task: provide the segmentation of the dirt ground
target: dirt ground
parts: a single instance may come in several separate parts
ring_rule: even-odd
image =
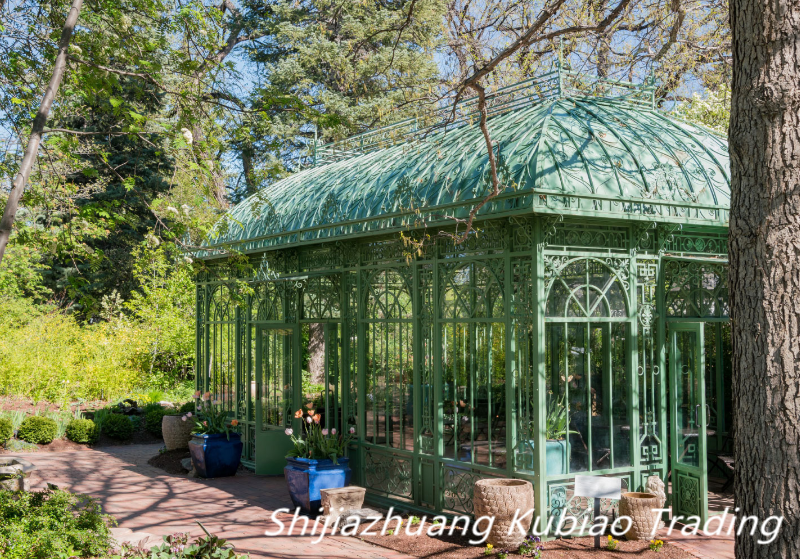
[[[469,544],[470,537],[458,535],[458,530],[451,536],[446,535],[431,537],[425,533],[431,524],[427,524],[419,536],[406,534],[406,520],[402,529],[393,535],[375,536],[360,536],[361,540],[416,557],[442,559],[487,559],[484,554],[485,544],[476,546]],[[601,549],[594,549],[594,537],[577,538],[561,539],[544,542],[543,557],[547,559],[587,559],[601,557],[605,558],[668,559],[692,559],[693,555],[666,543],[659,552],[649,550],[649,541],[619,541],[617,551],[606,550],[606,537],[601,538]],[[525,556],[509,553],[509,559],[517,559]],[[420,526],[409,526],[408,530],[413,534]],[[497,548],[487,558],[496,558]]]

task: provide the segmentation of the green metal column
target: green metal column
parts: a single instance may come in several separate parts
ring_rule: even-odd
[[[546,295],[544,291],[544,236],[540,221],[535,226],[536,235],[533,259],[533,269],[537,307],[537,317],[534,323],[534,336],[537,346],[536,354],[538,359],[535,367],[538,372],[534,395],[536,432],[534,434],[535,443],[534,448],[534,494],[535,516],[540,522],[540,527],[546,525],[548,516],[547,480],[546,465],[546,406],[547,392],[546,388],[545,335],[545,327],[544,322],[546,303]]]

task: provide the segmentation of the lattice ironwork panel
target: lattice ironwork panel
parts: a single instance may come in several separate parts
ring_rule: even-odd
[[[700,318],[717,318],[729,316],[728,288],[728,267],[727,263],[721,263],[681,260],[666,260],[664,265],[665,295],[665,305],[667,316],[671,317]]]
[[[312,277],[307,279],[302,289],[303,297],[303,319],[328,319],[339,318],[341,314],[341,281],[338,275]]]
[[[554,223],[546,244],[551,247],[568,247],[572,249],[589,249],[593,248],[627,250],[628,246],[628,230],[624,227],[579,224],[571,221]]]
[[[372,449],[365,449],[365,487],[371,491],[404,498],[412,498],[412,462],[410,458],[379,452]]]
[[[455,464],[442,463],[440,467],[442,484],[441,489],[441,497],[442,509],[469,514],[474,513],[473,504],[473,491],[474,483],[479,480],[497,477],[476,470],[472,470],[468,467]]]
[[[664,443],[661,439],[662,402],[660,400],[660,368],[656,361],[655,346],[656,292],[658,261],[654,259],[640,259],[636,261],[637,279],[637,307],[639,328],[638,349],[639,407],[641,416],[639,441],[641,460],[643,464],[659,463],[663,459]]]
[[[440,264],[439,280],[440,292],[439,301],[441,319],[503,318],[505,314],[503,293],[504,277],[504,259],[487,259],[479,262]]]
[[[677,503],[678,509],[683,513],[698,516],[701,514],[700,508],[702,500],[700,494],[700,480],[693,476],[678,471],[676,483],[677,487],[673,491],[673,500],[677,499]]]
[[[728,251],[728,236],[726,231],[716,233],[708,232],[682,232],[676,232],[666,238],[664,244],[664,249],[668,252],[703,254],[712,254],[727,255]]]
[[[552,255],[544,255],[544,274],[547,297],[546,317],[581,317],[590,318],[613,317],[622,318],[627,317],[628,311],[629,268],[630,262],[628,258],[613,258],[575,257]]]

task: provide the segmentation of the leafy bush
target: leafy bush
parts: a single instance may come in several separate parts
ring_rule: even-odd
[[[36,416],[28,416],[22,423],[19,428],[17,435],[21,440],[31,443],[42,444],[48,444],[53,441],[57,434],[58,427],[55,421],[51,418]]]
[[[52,419],[56,424],[57,429],[55,439],[59,439],[64,438],[68,424],[71,422],[74,417],[72,413],[64,411],[47,411],[41,414],[44,417]]]
[[[13,425],[9,419],[4,418],[0,418],[0,445],[3,445],[12,437],[14,432]]]
[[[147,412],[145,416],[145,429],[152,434],[159,437],[162,437],[162,418],[170,412],[161,406],[157,409],[153,409]]]
[[[185,403],[178,409],[178,413],[180,414],[184,414],[188,412],[194,412],[195,410],[195,403],[192,401],[190,401]]]
[[[148,550],[143,550],[126,546],[123,551],[122,559],[160,559],[164,558],[177,559],[247,559],[250,555],[238,555],[226,545],[226,540],[210,534],[203,528],[208,537],[199,537],[189,544],[189,536],[183,533],[179,533],[164,537],[164,543],[159,546],[155,546]]]
[[[83,325],[66,312],[55,310],[18,322],[10,322],[5,313],[8,303],[0,297],[0,327],[4,333],[0,340],[0,384],[5,394],[64,403],[80,398],[93,399],[109,399],[129,393],[134,387],[144,385],[148,374],[144,364],[149,357],[145,331],[138,324],[120,320]]]
[[[134,424],[127,416],[119,414],[110,414],[104,418],[102,423],[101,432],[112,438],[120,440],[127,440],[132,437],[134,430]]]
[[[7,559],[51,559],[59,557],[85,557],[106,556],[113,543],[109,530],[109,524],[115,524],[113,518],[103,514],[100,506],[93,498],[58,490],[54,491],[47,490],[39,492],[19,493],[4,491],[0,493],[0,557]]]
[[[68,439],[74,442],[82,444],[93,444],[97,439],[99,432],[98,428],[92,420],[86,419],[73,419],[68,423],[66,430],[66,435]]]
[[[25,412],[21,410],[9,410],[0,412],[0,417],[7,419],[11,422],[14,431],[18,430],[19,427],[26,416]]]

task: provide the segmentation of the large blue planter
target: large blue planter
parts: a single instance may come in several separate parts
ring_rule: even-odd
[[[567,469],[567,447],[566,440],[563,439],[559,440],[546,440],[546,470],[548,475],[561,475],[566,473]]]
[[[193,434],[189,446],[193,466],[198,475],[205,478],[211,478],[231,476],[235,475],[241,459],[243,444],[239,433],[230,433],[230,441],[226,434]]]
[[[316,460],[301,458],[287,458],[287,466],[283,468],[290,495],[295,507],[299,507],[303,513],[315,515],[321,510],[321,489],[340,488],[349,485],[351,477],[351,470],[348,464],[349,458],[338,458],[339,465],[335,465],[331,459]]]

